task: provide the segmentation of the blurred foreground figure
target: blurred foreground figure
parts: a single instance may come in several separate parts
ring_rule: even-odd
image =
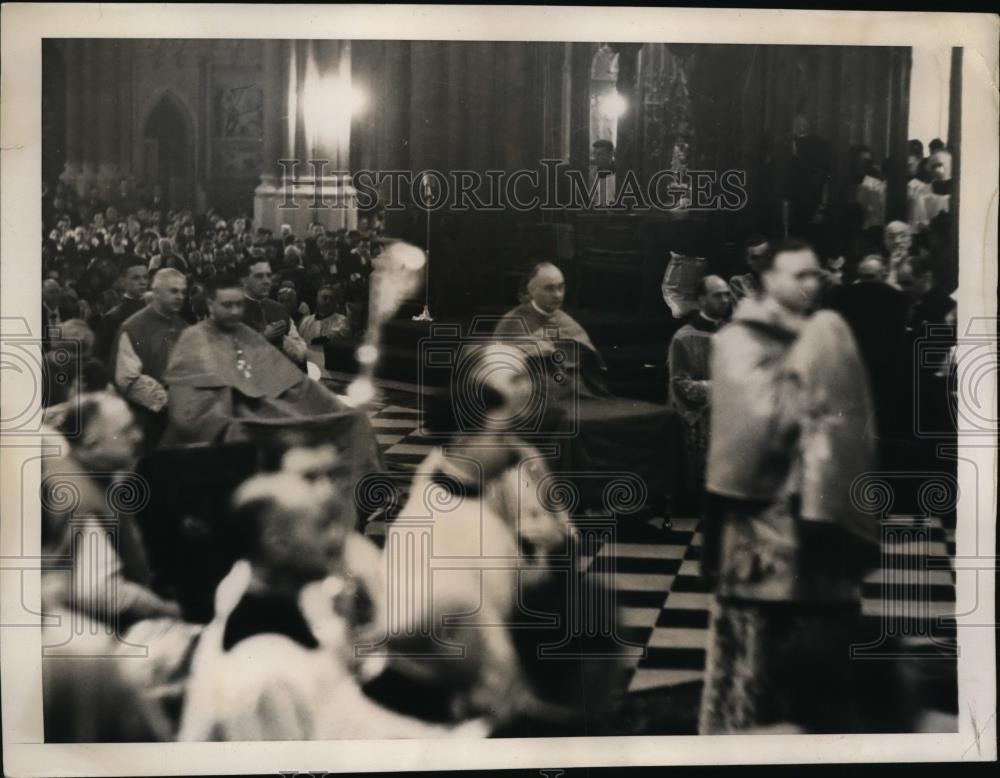
[[[181,741],[306,740],[348,738],[419,738],[451,735],[473,737],[487,734],[482,722],[474,721],[458,727],[435,726],[385,709],[365,697],[353,661],[351,619],[345,616],[345,578],[330,571],[339,567],[346,535],[333,507],[334,493],[291,472],[257,476],[244,483],[233,497],[237,520],[245,525],[247,540],[245,555],[216,589],[216,618],[204,629],[194,657],[179,737]]]
[[[125,401],[110,391],[81,394],[64,406],[53,406],[47,418],[54,428],[46,431],[46,441],[59,446],[59,454],[42,458],[41,504],[42,508],[42,546],[47,558],[42,577],[42,603],[47,608],[64,608],[102,624],[109,636],[141,619],[180,616],[178,605],[160,597],[149,588],[151,573],[133,515],[148,497],[148,486],[132,472],[143,437]]]
[[[59,449],[56,456],[43,456],[41,489],[43,570],[41,595],[44,615],[42,675],[44,699],[44,734],[46,742],[137,742],[170,740],[172,725],[159,703],[146,695],[145,679],[137,679],[131,670],[146,670],[149,660],[132,656],[116,659],[145,644],[131,639],[125,629],[150,618],[165,624],[178,623],[179,606],[158,596],[148,586],[151,577],[137,527],[129,511],[139,508],[148,487],[131,471],[143,437],[125,401],[112,392],[84,392],[65,405],[50,407],[44,434],[45,444]]]
[[[545,498],[562,487],[553,485],[544,456],[508,430],[534,390],[523,351],[506,343],[482,347],[468,373],[475,377],[466,388],[484,401],[477,428],[449,429],[453,405],[473,399],[449,394],[428,421],[435,433],[449,435],[447,443],[434,449],[418,468],[410,488],[410,499],[387,529],[386,556],[387,624],[388,671],[366,687],[370,694],[404,710],[423,701],[421,715],[446,720],[485,715],[507,736],[538,736],[546,726],[562,734],[584,732],[608,715],[608,704],[619,666],[614,644],[592,648],[612,635],[592,638],[589,657],[580,641],[569,646],[570,608],[585,608],[583,586],[598,587],[575,568],[574,537],[567,512]],[[422,546],[422,529],[431,528],[418,564],[399,565],[401,550]],[[604,591],[588,601],[615,607]],[[541,649],[563,646],[562,655],[548,656]],[[595,617],[615,622],[611,615],[603,612]]]
[[[84,623],[81,632],[55,656],[45,656],[42,660],[44,739],[45,743],[108,743],[169,741],[172,735],[170,722],[157,705],[149,701],[126,674],[127,664],[143,663],[144,659],[117,660],[113,658],[118,647],[118,640],[103,633],[98,626],[58,608],[45,614],[67,622],[74,618]],[[53,629],[46,626],[43,630],[43,645],[51,645]]]
[[[820,288],[820,268],[814,252],[803,243],[789,242],[775,250],[762,272],[763,297],[741,301],[730,324],[715,336],[712,363],[712,416],[706,488],[715,501],[708,523],[719,539],[719,558],[706,560],[718,575],[699,728],[701,734],[721,734],[783,724],[812,732],[888,731],[898,724],[885,715],[885,705],[906,706],[902,700],[886,700],[885,685],[872,680],[889,676],[885,662],[850,659],[850,645],[865,642],[860,632],[860,586],[864,573],[878,564],[879,528],[876,520],[859,514],[851,498],[852,481],[873,467],[873,417],[865,370],[849,328],[839,316],[826,310],[812,314]]]
[[[342,580],[342,591],[338,597],[339,611],[347,622],[347,627],[353,645],[371,641],[378,637],[383,624],[384,584],[385,574],[381,552],[372,540],[355,530],[355,510],[351,501],[343,498],[345,486],[344,476],[350,465],[338,450],[328,443],[313,446],[305,445],[292,446],[282,454],[281,471],[300,477],[310,485],[317,502],[326,512],[329,537],[340,550],[332,556],[327,573]],[[384,664],[377,659],[359,662],[358,671],[365,676],[375,674]]]
[[[100,391],[108,387],[110,377],[104,363],[94,357],[95,335],[87,323],[80,319],[69,319],[60,324],[58,337],[51,337],[42,365],[43,373],[43,388],[42,405],[46,408],[66,402],[77,394]]]

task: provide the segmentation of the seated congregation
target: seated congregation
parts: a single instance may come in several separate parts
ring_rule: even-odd
[[[360,346],[358,364],[371,366],[385,309],[378,257],[391,249],[378,215],[341,234],[315,227],[306,238],[256,230],[247,218],[163,211],[151,204],[82,202],[62,184],[46,197],[43,278],[45,435],[61,453],[42,459],[43,608],[59,618],[44,628],[46,742],[463,737],[670,733],[669,706],[626,694],[628,642],[617,632],[615,577],[584,574],[604,543],[655,544],[678,516],[698,516],[706,527],[700,565],[715,598],[698,730],[706,735],[792,725],[798,732],[905,731],[905,683],[893,673],[843,661],[837,649],[859,640],[859,586],[878,561],[878,527],[847,499],[854,479],[875,468],[918,468],[934,458],[910,430],[914,413],[949,419],[951,356],[930,375],[914,369],[914,345],[933,331],[947,352],[955,315],[942,215],[949,211],[942,150],[932,158],[938,178],[913,178],[910,221],[875,226],[849,250],[756,234],[745,239],[746,273],[704,273],[684,290],[691,308],[664,346],[667,377],[661,404],[616,395],[609,388],[607,363],[584,326],[566,310],[566,279],[558,261],[541,261],[525,275],[520,303],[458,352],[465,380],[428,393],[424,427],[434,446],[391,495],[369,498],[401,475],[372,426],[379,386],[356,394],[321,369],[323,348],[332,341]],[[815,660],[835,668],[820,681],[807,676]]]

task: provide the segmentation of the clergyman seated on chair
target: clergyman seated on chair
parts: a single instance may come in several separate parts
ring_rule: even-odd
[[[496,326],[495,334],[507,340],[531,342],[533,350],[541,354],[548,367],[545,386],[547,408],[554,408],[561,413],[550,415],[547,431],[572,429],[575,433],[560,438],[563,470],[579,474],[579,484],[586,502],[593,504],[602,474],[627,473],[641,480],[646,491],[646,508],[664,512],[674,489],[671,446],[680,436],[676,414],[665,406],[632,399],[614,397],[606,387],[607,366],[586,330],[561,308],[566,294],[563,273],[553,263],[541,262],[530,271],[526,286],[528,300],[507,313]]]

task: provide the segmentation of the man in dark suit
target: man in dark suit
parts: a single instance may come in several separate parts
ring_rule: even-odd
[[[831,154],[829,141],[811,132],[810,124],[804,116],[798,115],[793,121],[793,135],[785,188],[786,196],[789,202],[789,232],[793,234],[806,234],[814,223],[822,219],[831,171]]]
[[[286,281],[292,281],[297,292],[303,292],[303,299],[311,299],[310,295],[309,282],[301,251],[296,247],[290,245],[285,248],[283,253],[284,259],[284,266],[278,275],[280,284]]]
[[[916,337],[923,336],[928,325],[941,325],[946,323],[946,317],[955,306],[955,302],[945,284],[941,270],[934,267],[932,263],[914,258],[902,267],[900,286],[906,291],[910,289],[914,303],[910,317],[910,327]],[[907,281],[912,281],[912,287],[908,286]]]
[[[885,259],[878,255],[869,255],[860,262],[857,269],[858,280],[854,284],[838,287],[830,296],[830,307],[842,315],[850,327],[867,370],[873,401],[879,438],[879,453],[884,466],[886,458],[893,459],[886,443],[906,437],[910,416],[906,402],[909,396],[909,378],[912,373],[907,356],[909,352],[906,332],[910,303],[906,295],[886,282],[888,268]]]

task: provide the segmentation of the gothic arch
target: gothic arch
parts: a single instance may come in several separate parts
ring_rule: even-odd
[[[138,124],[137,163],[136,167],[140,176],[149,186],[160,184],[169,203],[173,206],[194,205],[194,192],[197,178],[198,162],[197,122],[185,100],[172,89],[166,88],[153,93],[147,101]]]

